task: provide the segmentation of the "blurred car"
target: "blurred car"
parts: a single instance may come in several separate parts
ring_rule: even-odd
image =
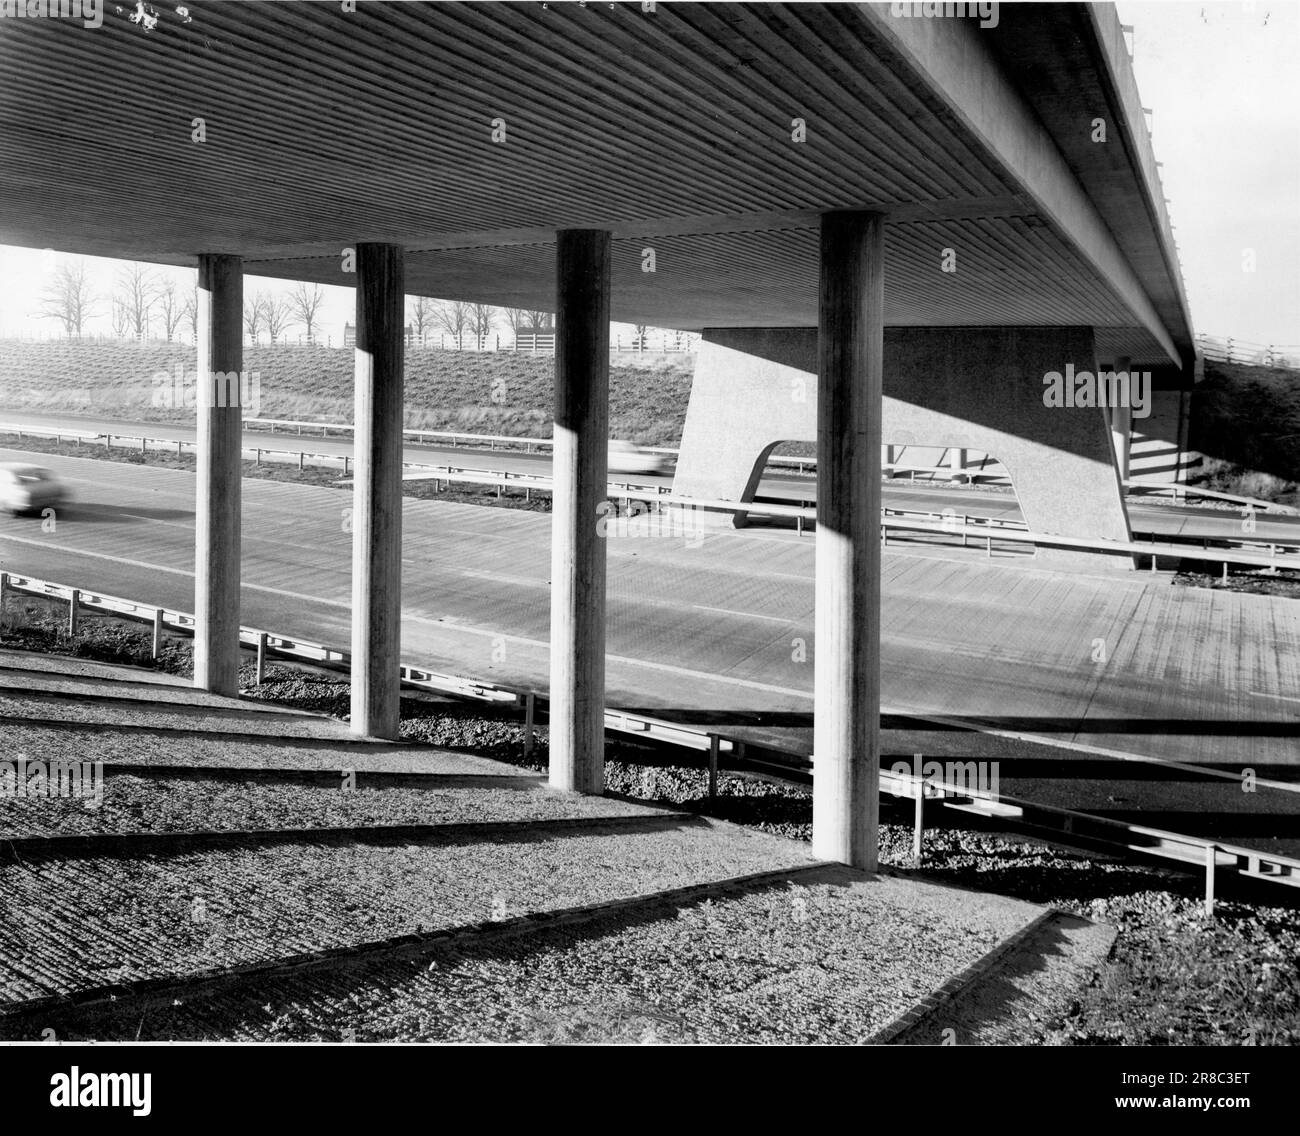
[[[609,475],[622,474],[663,475],[668,473],[668,464],[665,455],[648,452],[630,441],[614,439],[609,442],[608,455],[608,471]]]
[[[44,467],[23,463],[0,463],[0,509],[6,509],[15,515],[42,510],[47,507],[56,507],[67,501],[70,495],[67,488],[54,472]]]

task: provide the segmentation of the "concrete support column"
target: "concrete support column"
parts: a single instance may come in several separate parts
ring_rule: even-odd
[[[597,529],[598,507],[607,497],[610,233],[598,230],[562,230],[557,235],[557,262],[550,653],[551,657],[549,783],[556,789],[593,793],[604,792],[603,746],[604,740],[606,553]]]
[[[818,857],[874,872],[877,865],[878,823],[880,670],[879,628],[881,483],[876,468],[881,443],[883,350],[883,215],[871,212],[833,212],[821,218],[817,410],[818,493],[816,547],[813,851]]]
[[[243,317],[242,262],[237,255],[201,254],[198,262],[197,317],[197,442],[198,454],[195,529],[195,630],[193,654],[195,687],[223,695],[238,694],[241,554],[242,322]]]
[[[966,450],[959,448],[950,448],[948,452],[949,456],[950,481],[956,482],[964,480],[964,472],[966,464]]]
[[[1117,470],[1121,482],[1126,481],[1129,475],[1132,421],[1132,406],[1116,406],[1109,409],[1109,418]],[[1129,373],[1131,365],[1131,357],[1117,357],[1112,366],[1116,373]]]
[[[356,246],[355,412],[355,462],[353,516],[351,710],[351,731],[358,735],[392,739],[398,737],[400,676],[404,321],[404,256],[400,246],[362,242]]]

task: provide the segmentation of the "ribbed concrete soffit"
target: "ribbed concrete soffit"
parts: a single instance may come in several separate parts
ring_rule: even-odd
[[[725,322],[778,325],[815,321],[817,217],[828,208],[882,208],[889,214],[887,278],[890,322],[1135,324],[1110,287],[1036,212],[1013,178],[881,44],[881,37],[855,5],[642,4],[360,3],[354,13],[333,2],[199,2],[158,8],[152,29],[132,21],[133,5],[105,5],[99,28],[71,19],[0,19],[0,62],[9,106],[33,108],[0,123],[0,242],[182,264],[204,250],[239,253],[252,273],[349,285],[341,250],[360,241],[391,241],[408,249],[408,290],[489,302],[552,307],[554,230],[563,227],[608,227],[615,233],[614,316],[690,328]],[[943,272],[944,249],[955,251],[957,270]],[[646,246],[654,248],[654,273],[643,271]]]

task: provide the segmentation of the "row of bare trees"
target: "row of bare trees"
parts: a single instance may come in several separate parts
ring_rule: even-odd
[[[515,335],[527,330],[548,328],[551,324],[551,313],[515,308],[499,309],[491,305],[442,300],[424,296],[411,297],[408,308],[411,330],[416,337],[441,332],[456,338],[471,335],[481,340],[499,326],[502,318]]]
[[[68,337],[81,337],[88,321],[101,313],[100,304],[106,300],[114,335],[141,338],[160,323],[167,341],[172,341],[183,323],[188,322],[192,337],[197,337],[198,303],[196,283],[185,290],[150,266],[136,262],[126,263],[116,274],[112,291],[105,296],[96,295],[85,262],[79,259],[60,262],[42,293],[40,315],[61,321]],[[315,338],[325,294],[320,285],[298,282],[287,296],[260,291],[245,302],[244,328],[254,339],[265,329],[273,344],[279,342],[289,327],[303,325],[308,339]]]
[[[167,340],[172,341],[182,324],[188,323],[192,338],[197,336],[197,287],[192,284],[187,291],[148,265],[132,262],[121,266],[116,275],[112,292],[105,296],[96,295],[84,260],[69,259],[59,264],[41,296],[41,316],[60,320],[68,337],[81,337],[89,320],[100,314],[99,304],[106,299],[114,333],[121,337],[142,338],[159,323]],[[552,317],[546,312],[413,296],[409,301],[411,328],[418,337],[440,331],[457,338],[465,336],[485,337],[504,322],[514,334],[551,327]],[[325,295],[320,285],[298,282],[288,295],[261,290],[246,299],[243,316],[244,330],[254,341],[264,332],[273,344],[280,342],[290,327],[302,326],[309,340],[315,339]]]
[[[255,341],[264,329],[272,345],[279,343],[289,327],[302,325],[309,341],[314,341],[321,307],[324,301],[324,293],[319,285],[297,282],[292,292],[285,296],[261,290],[245,302],[243,318],[246,332]]]

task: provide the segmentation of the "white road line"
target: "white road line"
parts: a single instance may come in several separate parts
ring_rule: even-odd
[[[695,609],[731,615],[746,618],[750,618],[789,624],[796,621],[781,617],[777,617],[748,612],[737,611],[722,608],[696,604],[691,606]]]
[[[1300,703],[1300,698],[1285,696],[1278,694],[1274,694],[1266,692],[1254,691],[1248,693],[1253,696],[1272,698],[1284,701]]]
[[[703,680],[801,698],[811,701],[813,696],[810,692],[705,672],[677,666],[610,654],[607,661],[674,674],[696,680]],[[443,620],[433,619],[403,612],[403,620],[491,639],[530,646],[549,652],[549,641],[506,634],[489,629],[465,626]],[[0,534],[1,539],[53,549],[62,553],[80,555],[138,568],[165,572],[193,578],[194,572],[137,561],[101,553],[85,552],[46,542]],[[242,588],[309,603],[313,603],[351,611],[351,601],[332,600],[279,588],[244,582]]]
[[[193,577],[193,571],[178,569],[156,564],[106,554],[87,551],[51,542],[16,536],[9,534],[0,534],[0,539],[52,550],[67,555],[77,555],[111,562],[131,567],[177,575]]]

